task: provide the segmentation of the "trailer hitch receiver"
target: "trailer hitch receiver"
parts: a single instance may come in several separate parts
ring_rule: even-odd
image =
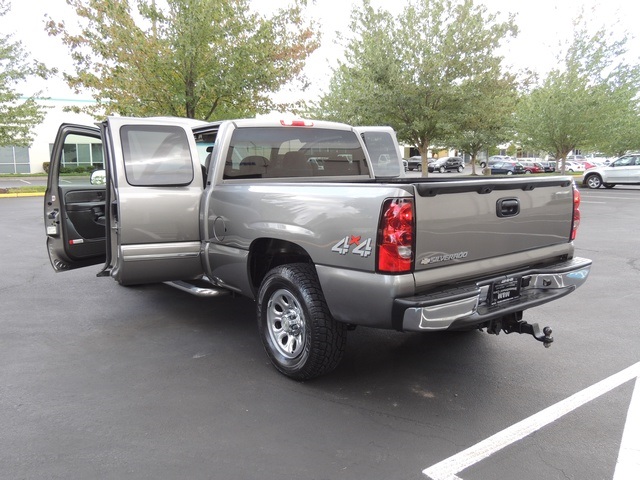
[[[530,324],[522,320],[522,312],[517,312],[495,320],[490,321],[487,327],[487,333],[497,335],[503,330],[506,334],[515,333],[532,335],[535,339],[543,343],[547,349],[555,339],[551,335],[553,330],[547,326],[541,330],[538,323]]]

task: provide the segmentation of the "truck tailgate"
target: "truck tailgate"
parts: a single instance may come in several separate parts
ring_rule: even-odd
[[[500,178],[484,178],[456,181],[415,183],[416,197],[416,254],[415,267],[416,271],[496,257],[569,242],[573,207],[573,182],[570,177]]]

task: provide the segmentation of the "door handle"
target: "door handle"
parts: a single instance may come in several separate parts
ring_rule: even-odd
[[[516,198],[504,198],[497,201],[496,210],[497,216],[502,218],[506,217],[510,217],[517,216],[520,212],[520,201]]]

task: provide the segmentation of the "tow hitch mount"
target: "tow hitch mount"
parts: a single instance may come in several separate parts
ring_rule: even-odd
[[[538,323],[530,324],[522,320],[522,312],[516,312],[491,321],[487,324],[487,333],[497,335],[503,330],[506,334],[515,333],[532,335],[535,339],[543,343],[547,349],[554,340],[552,336],[552,329],[547,326],[541,330]]]

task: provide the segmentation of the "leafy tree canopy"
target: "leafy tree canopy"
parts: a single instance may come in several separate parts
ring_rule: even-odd
[[[34,93],[31,97],[24,99],[21,93],[17,90],[20,84],[26,82],[28,78],[36,75],[46,79],[50,72],[41,62],[29,61],[26,53],[21,43],[12,41],[12,35],[0,35],[0,146],[29,146],[33,141],[32,132],[33,128],[44,120],[45,108],[37,103],[35,99],[41,92]],[[8,0],[0,0],[0,17],[5,16],[10,7]]]
[[[480,90],[494,97],[500,96],[502,87],[514,88],[510,81],[500,73],[501,58],[495,52],[505,37],[518,33],[512,18],[500,22],[497,15],[488,13],[484,6],[475,6],[472,0],[414,0],[395,18],[386,10],[375,10],[368,0],[363,0],[362,7],[353,10],[351,22],[351,36],[344,39],[346,48],[345,61],[339,64],[333,75],[328,93],[322,97],[316,108],[316,115],[355,124],[384,124],[392,126],[397,132],[399,140],[415,146],[422,153],[424,166],[428,149],[432,146],[443,145],[459,131],[462,121],[471,129],[477,122],[469,116],[470,109],[475,107],[462,100],[472,101]]]
[[[619,39],[614,39],[603,28],[592,35],[588,32],[580,15],[574,22],[574,33],[557,68],[551,71],[547,77],[527,95],[519,105],[516,124],[520,143],[525,146],[553,153],[558,160],[562,159],[562,169],[564,173],[564,160],[569,153],[577,149],[591,149],[614,154],[619,149],[638,148],[640,121],[638,106],[638,95],[640,87],[640,66],[626,62],[625,57],[628,38],[625,34]]]
[[[79,18],[79,25],[69,25],[49,19],[47,26],[49,34],[59,36],[70,49],[75,66],[75,73],[64,75],[69,86],[78,91],[86,89],[91,92],[97,103],[88,109],[125,115],[170,115],[208,120],[251,116],[284,106],[273,104],[269,95],[290,82],[304,82],[302,71],[306,57],[319,46],[312,23],[302,19],[306,0],[295,0],[290,7],[278,10],[271,18],[250,11],[248,0],[137,0],[133,9],[130,0],[66,0],[75,10]]]

